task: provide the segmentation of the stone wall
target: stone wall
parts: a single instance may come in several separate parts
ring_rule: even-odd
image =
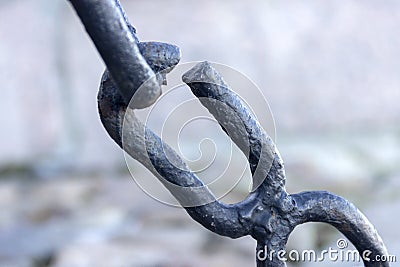
[[[248,76],[258,84],[269,102],[275,117],[278,136],[335,133],[339,132],[363,134],[374,132],[397,132],[400,113],[398,102],[400,92],[399,53],[400,36],[396,34],[400,18],[395,14],[400,5],[399,1],[387,1],[383,4],[376,1],[348,1],[341,3],[334,1],[277,2],[271,1],[257,1],[250,4],[239,1],[209,1],[205,2],[185,1],[122,1],[142,40],[159,40],[177,44],[183,51],[183,62],[205,60],[223,63],[234,67]],[[35,0],[5,2],[0,5],[0,73],[2,82],[0,108],[2,129],[0,137],[0,165],[12,162],[42,162],[44,167],[50,161],[65,162],[69,160],[82,166],[115,166],[121,159],[119,151],[108,139],[99,122],[96,105],[96,92],[103,66],[102,62],[67,1]]]

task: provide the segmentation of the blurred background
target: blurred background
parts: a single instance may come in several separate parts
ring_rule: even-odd
[[[181,209],[165,205],[149,197],[135,184],[127,168],[122,152],[102,128],[97,112],[96,95],[104,65],[67,0],[0,0],[0,126],[0,266],[54,266],[58,267],[91,266],[255,266],[255,242],[248,237],[235,240],[219,237],[202,228]],[[390,252],[400,258],[400,232],[397,227],[400,211],[400,134],[400,2],[395,0],[305,1],[240,1],[126,0],[122,3],[141,40],[156,40],[177,44],[183,52],[182,62],[206,60],[227,64],[245,74],[259,86],[269,103],[276,122],[276,142],[286,165],[288,193],[306,190],[328,190],[345,197],[357,205],[378,229]],[[326,249],[335,245],[340,235],[331,227],[321,224],[309,224],[296,229],[289,242],[288,249]],[[310,263],[292,262],[289,266],[362,266],[362,263]],[[231,200],[243,198],[247,193],[247,187],[238,187],[232,193]],[[136,175],[152,177],[138,167]]]

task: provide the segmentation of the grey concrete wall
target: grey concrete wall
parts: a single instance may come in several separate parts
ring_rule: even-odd
[[[296,1],[257,1],[250,3],[239,1],[122,1],[142,40],[161,40],[179,45],[183,52],[183,61],[206,60],[218,62],[232,66],[247,75],[258,84],[268,99],[276,120],[278,136],[338,132],[354,132],[363,133],[393,131],[397,132],[400,113],[398,102],[400,92],[399,53],[400,36],[398,32],[400,17],[396,15],[400,5],[398,1]],[[11,162],[62,160],[66,159],[93,166],[115,165],[121,159],[119,151],[107,138],[99,122],[96,112],[96,92],[103,66],[102,62],[67,1],[26,0],[5,2],[0,5],[0,68],[2,96],[0,100],[1,127],[0,138],[0,163],[5,164]]]

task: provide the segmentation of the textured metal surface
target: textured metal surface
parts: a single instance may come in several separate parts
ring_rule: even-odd
[[[371,251],[370,258],[380,255],[387,255],[387,250],[376,230],[364,215],[352,204],[340,197],[325,191],[306,192],[290,195],[285,190],[285,173],[282,159],[274,143],[239,97],[231,90],[217,71],[207,62],[200,63],[183,75],[182,79],[189,86],[193,93],[217,120],[222,128],[247,157],[253,177],[253,191],[241,202],[229,205],[216,200],[213,194],[189,168],[176,152],[136,118],[133,108],[149,105],[160,85],[166,81],[162,78],[179,62],[180,54],[179,49],[173,45],[158,43],[140,43],[137,38],[118,2],[114,1],[75,1],[71,0],[91,36],[101,35],[100,38],[92,38],[110,71],[103,74],[98,99],[100,118],[105,128],[114,141],[129,154],[153,173],[164,185],[186,210],[191,217],[206,228],[220,235],[235,238],[249,235],[257,240],[257,254],[266,248],[270,251],[284,250],[289,236],[296,226],[308,222],[323,222],[334,226],[350,240],[361,254],[366,250]],[[134,93],[136,86],[125,87],[124,74],[116,79],[111,67],[134,76],[139,75],[135,81],[142,81],[143,70],[151,69],[150,74],[157,73],[155,88],[147,88],[149,96],[143,103],[139,102],[132,106],[127,105],[127,96]],[[131,35],[129,43],[114,42],[115,48],[102,53],[102,43],[110,31],[121,31],[112,35],[117,37],[126,34],[127,28]],[[121,62],[107,59],[113,52],[117,53],[116,57],[121,59],[124,54],[118,54],[119,46],[134,46],[133,53],[135,57],[128,57],[121,61],[130,66],[126,69]],[[272,258],[257,259],[257,266],[287,266],[274,253]],[[88,12],[89,2],[95,2],[105,6],[110,5],[111,10],[101,9],[97,12]],[[365,266],[390,266],[387,262],[364,261]],[[114,20],[126,24],[119,28],[103,26]],[[98,16],[104,16],[108,18],[99,20],[98,25],[92,25],[92,21]],[[116,12],[120,15],[113,17],[103,13]]]
[[[260,183],[244,202],[235,205],[240,211],[240,220],[245,228],[249,229],[249,234],[258,241],[258,249],[268,248],[268,251],[275,251],[284,250],[289,235],[297,225],[308,222],[323,222],[331,224],[344,234],[356,247],[362,256],[363,251],[368,250],[372,251],[371,258],[377,255],[387,255],[387,251],[382,241],[374,227],[356,207],[344,199],[328,192],[305,192],[293,195],[288,195],[285,189],[285,175],[283,162],[276,147],[252,114],[223,80],[221,76],[205,61],[199,64],[184,75],[183,79],[190,87],[195,95],[202,98],[201,102],[213,115],[235,143],[241,148],[243,143],[250,143],[249,162],[253,176],[253,183]],[[258,261],[258,266],[286,266],[277,257],[263,261]],[[235,131],[235,124],[231,121],[234,117],[239,117],[247,132],[245,133]],[[389,266],[385,263],[365,262],[365,266]],[[223,110],[218,107],[229,107]],[[220,101],[226,105],[219,105]]]
[[[85,26],[86,30],[91,38],[104,61],[114,80],[117,82],[119,89],[127,104],[131,100],[133,96],[135,97],[131,103],[133,108],[144,108],[154,103],[161,93],[161,86],[157,78],[152,70],[146,63],[138,47],[138,39],[135,33],[135,29],[130,25],[124,12],[118,0],[70,0],[78,15]]]

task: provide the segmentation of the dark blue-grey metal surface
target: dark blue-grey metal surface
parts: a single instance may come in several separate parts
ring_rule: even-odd
[[[193,93],[217,120],[222,128],[243,152],[248,156],[248,160],[253,177],[254,190],[241,202],[229,205],[216,200],[214,196],[198,177],[191,171],[177,153],[135,117],[133,109],[146,107],[152,104],[161,93],[161,87],[165,82],[165,75],[177,65],[180,59],[180,49],[173,45],[155,42],[141,43],[136,35],[136,31],[129,22],[118,0],[69,0],[72,4],[97,48],[107,67],[102,79],[98,99],[100,117],[105,128],[115,142],[135,159],[142,163],[164,184],[192,218],[209,230],[223,236],[234,238],[250,235],[257,240],[257,254],[266,248],[270,251],[284,250],[289,236],[296,226],[308,222],[323,222],[334,226],[350,240],[361,254],[365,251],[370,251],[369,259],[387,255],[387,250],[375,228],[355,206],[343,198],[324,191],[303,192],[298,194],[287,194],[285,187],[285,175],[283,161],[274,143],[242,101],[229,87],[218,72],[207,62],[200,63],[183,75],[182,79],[189,86]],[[271,258],[257,259],[257,266],[286,266],[285,262],[275,254]],[[369,267],[389,266],[388,262],[369,261],[364,258],[364,264]],[[129,131],[124,132],[123,122],[130,124]],[[129,145],[123,147],[122,139]],[[194,203],[207,203],[198,206]],[[133,96],[131,105],[127,104]],[[239,123],[242,127],[236,127]]]

